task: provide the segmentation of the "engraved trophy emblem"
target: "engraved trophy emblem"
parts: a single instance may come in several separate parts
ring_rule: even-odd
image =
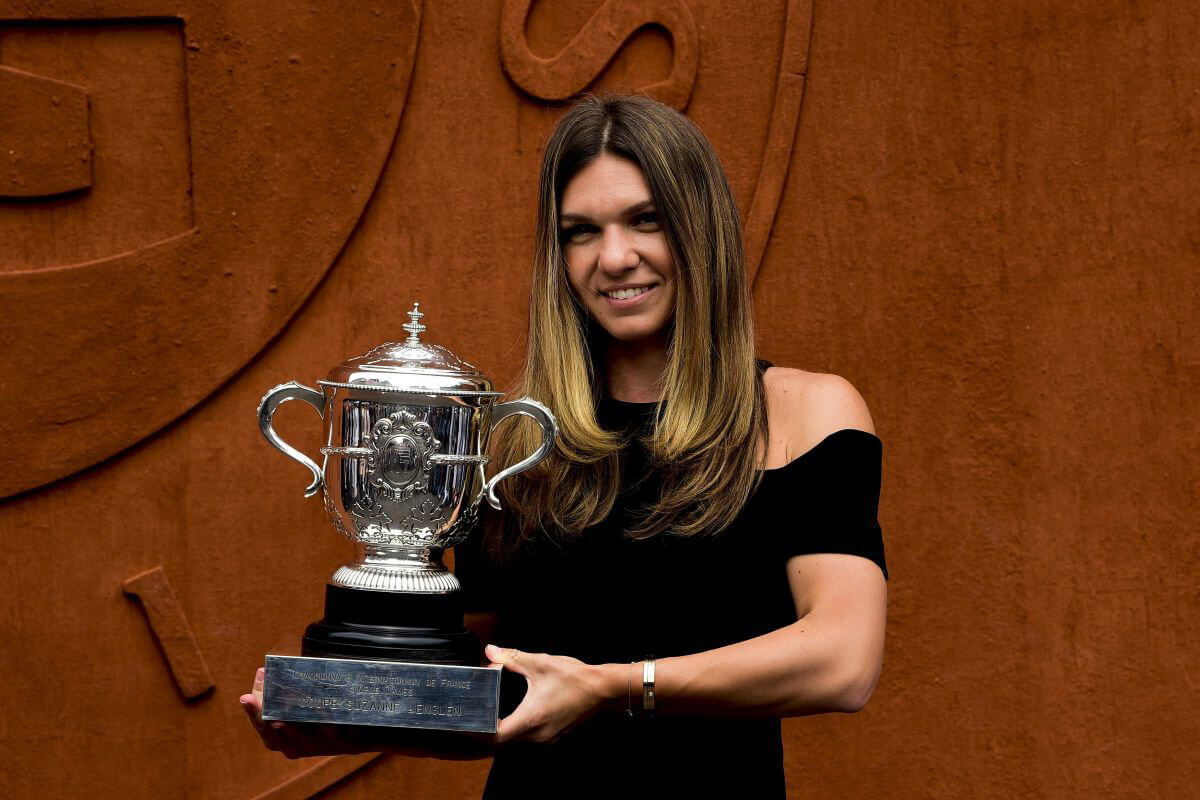
[[[423,312],[414,303],[404,342],[385,344],[335,367],[316,389],[291,381],[272,388],[257,408],[260,429],[270,444],[305,466],[313,476],[304,496],[320,493],[334,528],[356,544],[357,560],[339,567],[326,584],[324,617],[306,628],[298,654],[267,654],[262,717],[272,719],[494,732],[498,716],[499,671],[481,666],[480,642],[463,625],[462,587],[441,562],[444,549],[464,542],[474,527],[483,498],[499,510],[496,483],[537,464],[551,452],[558,429],[552,413],[528,397],[501,404],[490,379],[440,346],[421,341]],[[487,442],[496,424],[514,414],[532,417],[544,432],[538,451],[486,479]],[[277,406],[295,398],[315,407],[324,420],[320,464],[284,442],[271,426]]]

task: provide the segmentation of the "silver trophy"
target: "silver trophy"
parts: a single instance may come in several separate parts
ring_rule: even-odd
[[[298,655],[281,653],[267,655],[263,718],[494,732],[498,710],[499,672],[480,666],[479,641],[463,627],[462,593],[457,578],[442,565],[443,549],[462,543],[473,529],[483,497],[497,510],[496,483],[535,465],[552,451],[557,431],[555,418],[545,406],[528,398],[502,403],[489,378],[442,347],[420,341],[423,315],[414,303],[405,342],[384,344],[333,369],[317,390],[292,381],[271,389],[257,408],[260,430],[272,445],[310,470],[313,477],[304,496],[320,493],[335,528],[356,544],[357,560],[338,568],[326,586],[325,618],[307,627]],[[512,415],[530,416],[543,428],[538,451],[486,479],[487,443],[495,424]],[[279,405],[297,398],[313,406],[324,419],[320,464],[284,442],[272,428],[271,419]]]

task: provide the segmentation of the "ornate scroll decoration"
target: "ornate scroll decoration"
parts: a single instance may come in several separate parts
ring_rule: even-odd
[[[427,490],[433,462],[431,457],[440,446],[429,424],[408,411],[400,410],[383,419],[378,420],[373,427],[366,464],[370,472],[369,483],[392,501],[406,501],[419,491]]]
[[[347,538],[353,540],[354,538],[353,534],[347,530],[327,487],[325,487],[322,492],[325,509],[334,526],[337,531]]]
[[[362,448],[368,472],[367,482],[375,491],[361,495],[348,510],[353,518],[356,531],[350,538],[365,543],[423,545],[441,530],[445,512],[439,499],[428,491],[436,454],[441,445],[429,424],[413,413],[403,409],[375,422],[367,448]],[[354,448],[356,456],[360,448]]]
[[[699,58],[699,38],[693,14],[681,0],[609,0],[596,11],[564,49],[551,58],[539,57],[532,52],[525,36],[525,24],[534,0],[505,0],[501,16],[500,37],[501,63],[508,76],[524,91],[537,98],[548,101],[563,101],[582,91],[597,78],[619,49],[639,30],[649,25],[657,25],[667,30],[673,40],[673,61],[671,71],[666,80],[641,88],[645,93],[681,111],[688,106],[696,78]]]
[[[354,506],[348,509],[354,518],[356,534],[347,534],[352,540],[379,544],[390,542],[393,536],[387,532],[392,524],[393,520],[386,512],[380,499],[364,495],[359,497]]]
[[[464,539],[474,530],[478,522],[481,496],[466,504],[459,518],[457,528],[465,533],[460,537],[455,537],[457,541],[453,541],[449,544],[455,544]]]
[[[431,539],[438,533],[445,521],[445,510],[439,498],[431,494],[427,494],[411,505],[408,515],[402,523],[405,529],[413,536],[422,541]]]

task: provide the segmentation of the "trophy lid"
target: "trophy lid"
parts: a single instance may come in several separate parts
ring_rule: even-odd
[[[419,311],[419,303],[414,303],[409,322],[402,326],[410,335],[402,342],[385,343],[334,368],[320,384],[350,388],[438,395],[499,396],[503,393],[492,392],[493,384],[476,367],[460,359],[444,347],[420,341],[420,334],[428,329],[420,320],[426,315]]]

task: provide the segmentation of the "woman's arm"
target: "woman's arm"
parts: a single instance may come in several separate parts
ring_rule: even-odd
[[[852,555],[823,553],[793,556],[787,563],[787,576],[799,619],[794,624],[752,639],[692,655],[660,659],[656,665],[656,705],[659,712],[739,717],[800,715],[832,711],[850,712],[862,708],[873,691],[881,670],[886,610],[886,581],[878,566],[868,559]],[[530,693],[514,713],[501,722],[498,743],[518,737],[547,742],[598,711],[641,707],[641,664],[588,665],[571,658],[490,648],[488,656],[527,677]],[[852,428],[873,432],[870,416],[861,397],[848,382],[836,376],[772,369],[765,378],[771,434],[766,453],[767,467],[786,463],[837,430]]]
[[[686,656],[659,659],[656,664],[655,687],[657,713],[737,717],[777,717],[829,712],[852,712],[861,709],[873,691],[882,663],[887,586],[879,567],[866,558],[840,554],[813,554],[793,557],[788,563],[790,585],[798,606],[808,609],[797,622],[753,639]],[[600,711],[641,710],[642,663],[588,665],[574,658],[488,647],[489,657],[528,678],[529,692],[516,710],[500,722],[497,744],[514,739],[548,742]]]
[[[787,574],[799,621],[751,640],[702,653],[659,661],[656,666],[656,694],[661,710],[750,716],[810,714],[825,711],[857,711],[867,702],[879,677],[882,661],[886,607],[886,582],[878,566],[865,557],[837,554],[808,554],[791,557],[787,563]],[[872,418],[862,397],[849,382],[835,375],[772,367],[764,376],[770,435],[766,453],[766,466],[780,466],[806,452],[835,430],[851,428],[874,433]]]
[[[709,651],[679,657],[659,659],[656,664],[656,705],[659,713],[689,713],[724,716],[791,716],[833,711],[852,712],[863,708],[877,683],[882,663],[886,609],[886,583],[878,566],[866,558],[840,554],[815,554],[792,557],[788,563],[788,578],[798,606],[810,608],[797,622],[762,636]],[[629,665],[601,665],[608,705],[625,707]],[[640,708],[641,662],[633,670],[633,707]]]

